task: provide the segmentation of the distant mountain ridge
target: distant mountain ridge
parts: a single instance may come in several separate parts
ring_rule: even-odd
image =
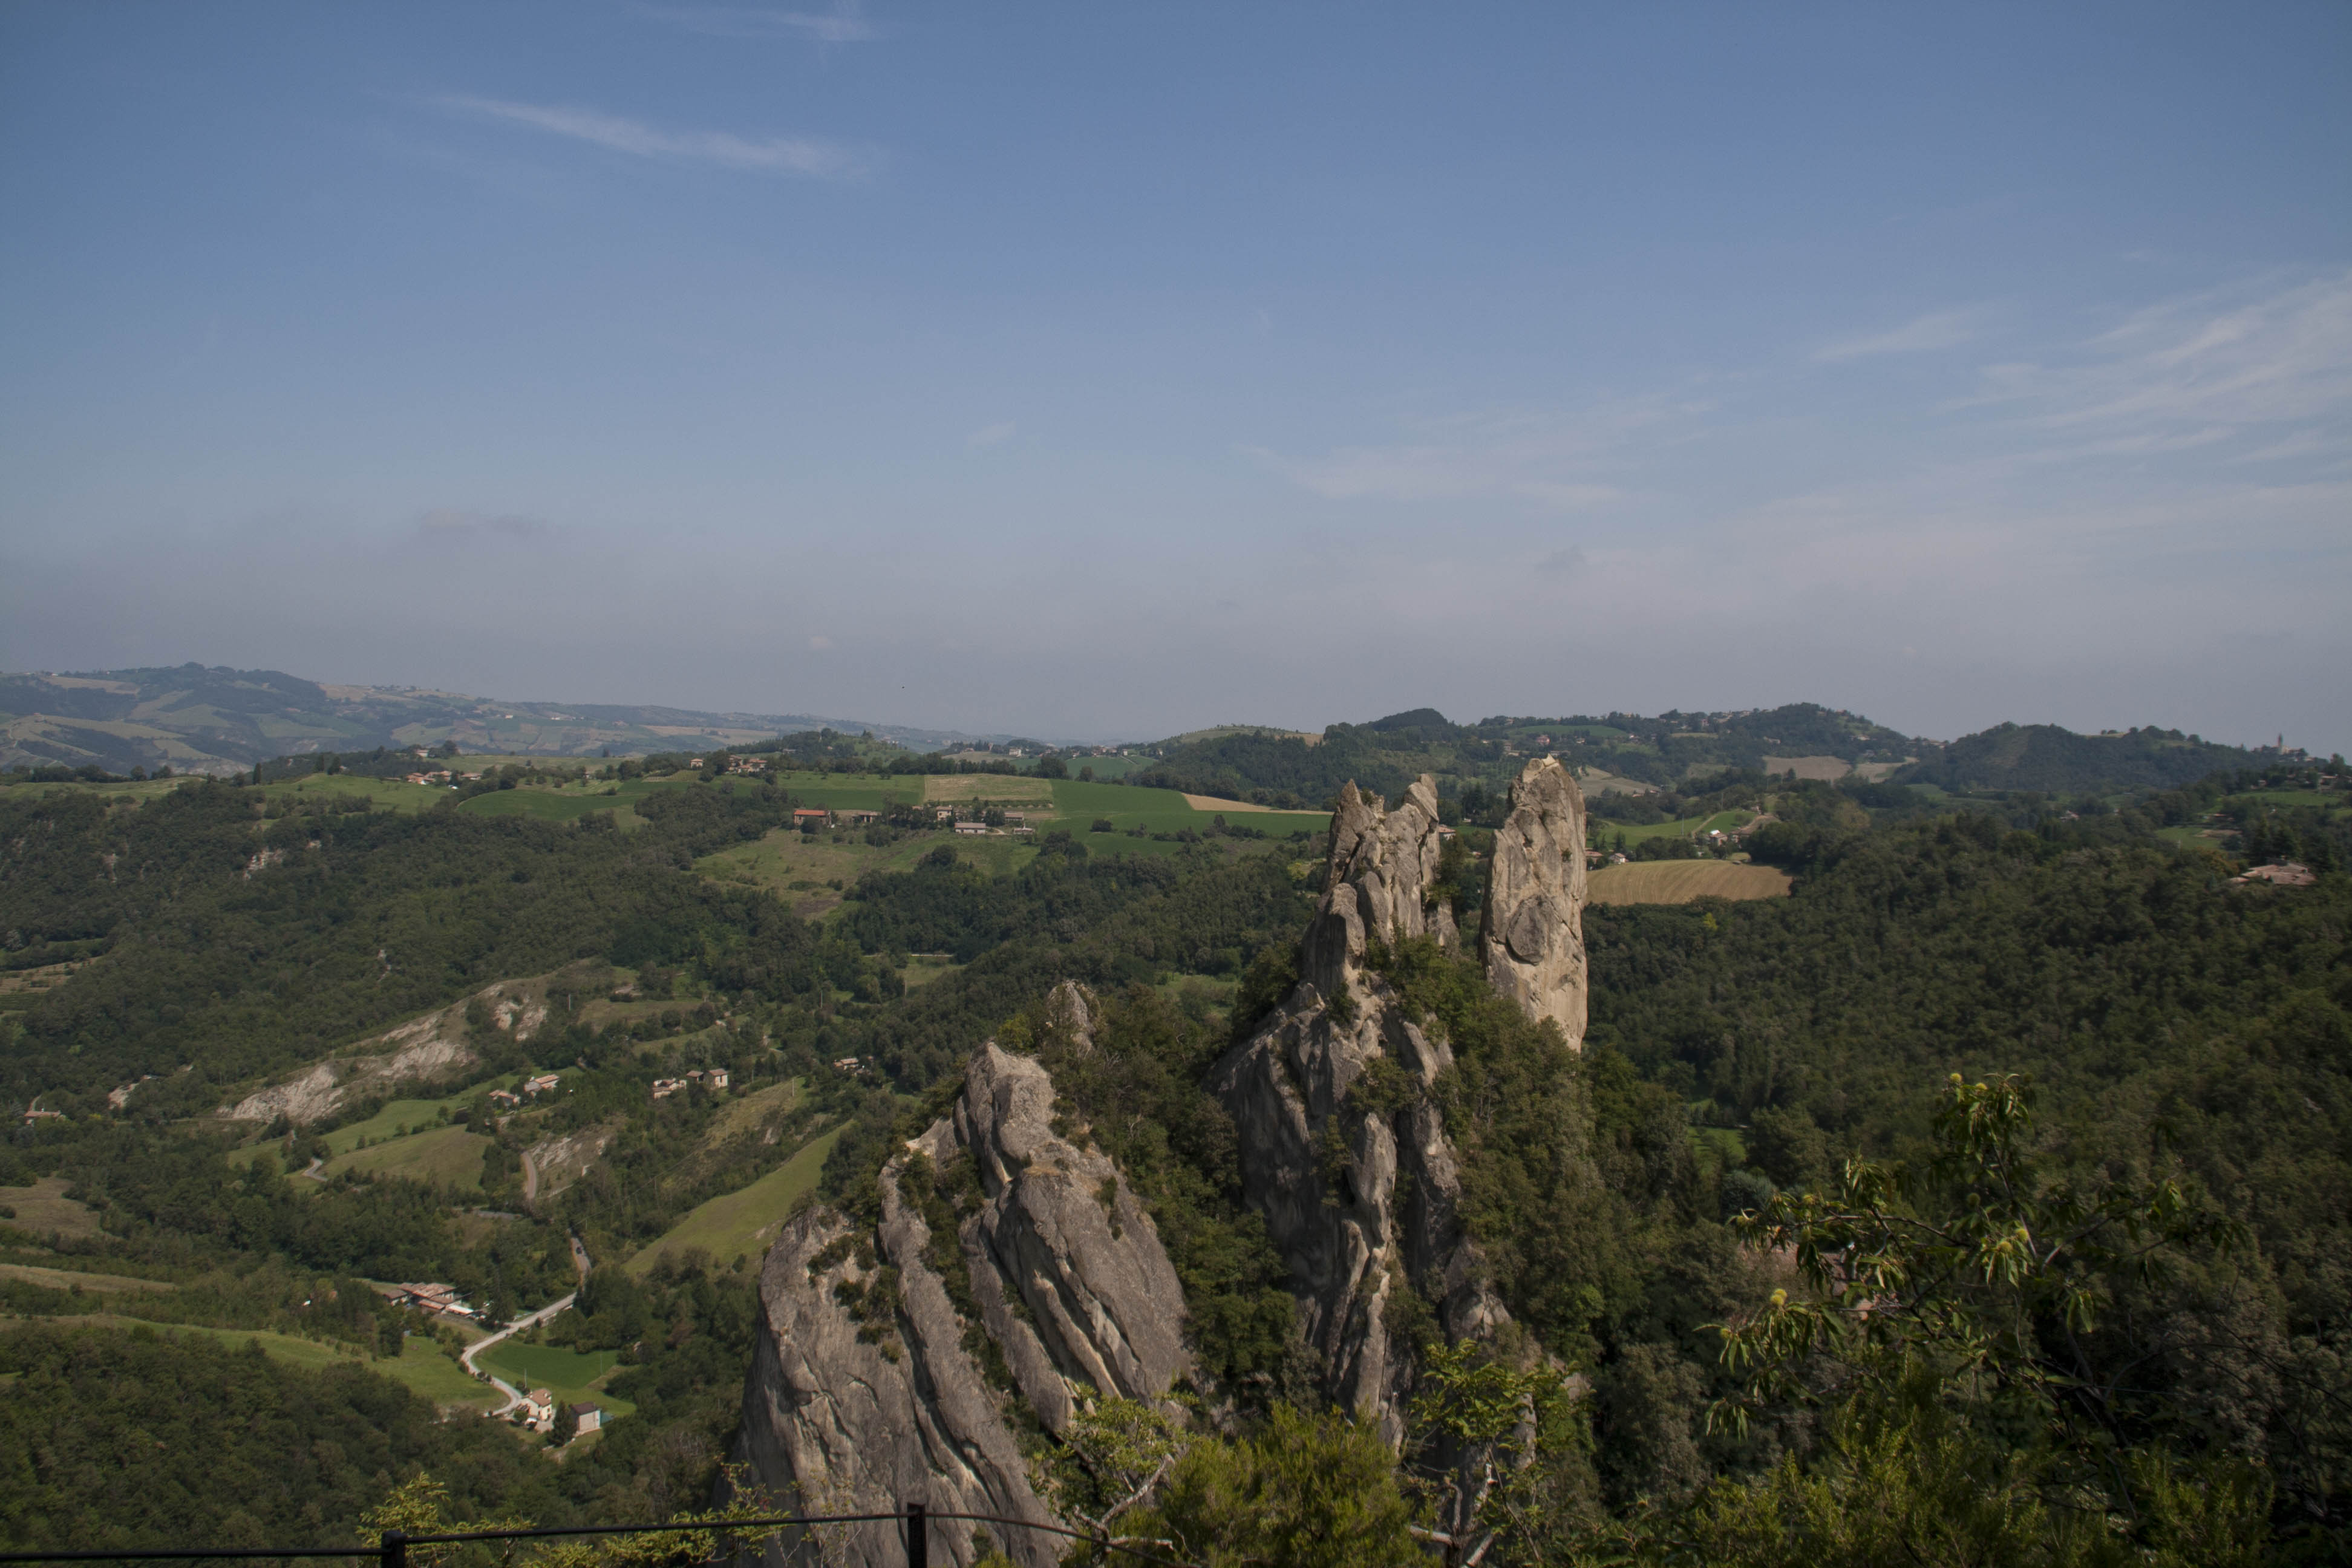
[[[323,684],[276,670],[243,670],[191,665],[60,673],[0,673],[0,768],[94,765],[114,773],[168,765],[179,772],[226,774],[278,756],[457,742],[465,752],[549,755],[588,755],[741,745],[794,731],[830,728],[926,750],[964,742],[1007,739],[814,715],[698,711],[662,706],[505,701],[426,689]]]

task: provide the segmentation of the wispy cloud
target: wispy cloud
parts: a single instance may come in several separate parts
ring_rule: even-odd
[[[2109,440],[2137,438],[2202,446],[2221,436],[2259,432],[2275,446],[2288,426],[2333,424],[2336,449],[2345,450],[2344,416],[2352,407],[2352,270],[2289,285],[2189,296],[2138,311],[2118,327],[2046,363],[2005,363],[1986,368],[1983,389],[1969,404],[2016,405],[2050,430],[2099,431]],[[2293,448],[2305,453],[2329,441],[2307,433]]]
[[[882,33],[861,16],[862,6],[850,2],[827,12],[794,11],[751,5],[646,5],[638,8],[643,15],[709,36],[744,39],[796,37],[826,43],[866,42],[880,37]]]
[[[1891,354],[1930,352],[1956,346],[1978,336],[1983,313],[1977,309],[1939,310],[1922,315],[1891,331],[1844,340],[1823,346],[1811,356],[1816,363],[1841,363]]]
[[[1341,447],[1318,457],[1296,458],[1252,447],[1251,454],[1302,488],[1332,500],[1379,499],[1407,501],[1488,497],[1514,498],[1560,510],[1600,507],[1627,499],[1629,492],[1612,476],[1639,440],[1665,438],[1673,427],[1705,413],[1707,404],[1689,399],[1647,398],[1570,411],[1530,410],[1481,411],[1412,422],[1408,439],[1395,444]]]
[[[590,110],[454,95],[440,100],[444,108],[525,126],[634,156],[686,160],[747,171],[784,174],[837,181],[856,180],[869,173],[877,159],[870,152],[838,142],[806,137],[747,138],[730,132],[671,131],[630,119]]]
[[[1004,421],[987,426],[971,433],[965,439],[966,448],[975,450],[995,446],[1012,438],[1017,432],[1015,422]]]

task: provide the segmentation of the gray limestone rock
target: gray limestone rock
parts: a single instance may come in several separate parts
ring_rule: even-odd
[[[870,1234],[817,1209],[789,1221],[769,1256],[761,1279],[763,1315],[736,1458],[776,1497],[814,1512],[888,1511],[918,1499],[934,1512],[987,1513],[1043,1523],[1057,1522],[1034,1489],[1006,1413],[1012,1398],[1024,1400],[1050,1430],[1061,1431],[1083,1402],[1100,1393],[1156,1401],[1192,1369],[1182,1341],[1182,1291],[1151,1221],[1106,1156],[1055,1132],[1052,1079],[1035,1060],[1006,1053],[990,1042],[973,1061],[956,1105],[883,1171],[883,1221]],[[954,1245],[942,1260],[911,1181],[968,1158],[980,1201],[960,1219]],[[875,1567],[906,1561],[894,1524],[846,1527],[834,1546],[841,1563]],[[997,1532],[1014,1560],[1039,1568],[1058,1561],[1064,1539],[1013,1527]],[[970,1527],[940,1525],[931,1540],[932,1562],[972,1562]],[[977,1356],[974,1327],[1001,1350],[1012,1387],[995,1384]],[[957,1310],[955,1288],[966,1286],[977,1325]]]
[[[1529,761],[1510,790],[1508,816],[1495,838],[1480,935],[1480,956],[1493,988],[1517,1000],[1531,1017],[1556,1022],[1571,1047],[1580,1048],[1587,1020],[1588,982],[1580,915],[1586,898],[1585,804],[1572,774],[1553,758]]]
[[[1402,1440],[1411,1373],[1409,1348],[1395,1342],[1391,1327],[1400,1291],[1416,1291],[1452,1336],[1489,1334],[1507,1320],[1459,1225],[1459,1164],[1436,1108],[1418,1090],[1402,1103],[1366,1103],[1349,1093],[1378,1058],[1391,1060],[1423,1091],[1453,1060],[1445,1043],[1405,1018],[1388,983],[1364,965],[1368,936],[1389,942],[1421,934],[1453,942],[1451,914],[1429,902],[1441,847],[1433,781],[1424,774],[1393,812],[1344,787],[1336,815],[1325,897],[1302,942],[1299,984],[1250,1039],[1218,1063],[1210,1088],[1236,1121],[1245,1185],[1291,1269],[1307,1342],[1320,1354],[1328,1393],[1344,1407],[1373,1415],[1391,1441]]]

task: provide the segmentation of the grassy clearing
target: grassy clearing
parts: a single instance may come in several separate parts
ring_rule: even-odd
[[[46,1320],[16,1320],[126,1331],[142,1327],[166,1337],[181,1335],[207,1338],[235,1350],[255,1343],[271,1359],[313,1372],[339,1364],[354,1365],[394,1379],[443,1409],[461,1406],[488,1411],[503,1403],[503,1397],[487,1383],[470,1377],[429,1338],[410,1335],[399,1358],[373,1359],[352,1349],[264,1331],[146,1321],[133,1317],[102,1313]]]
[[[1268,812],[1246,809],[1236,803],[1216,803],[1202,809],[1179,792],[1098,783],[1055,781],[1052,789],[1059,825],[1082,833],[1097,818],[1108,818],[1121,835],[1139,826],[1149,832],[1203,831],[1222,814],[1234,826],[1247,826],[1277,838],[1300,830],[1319,834],[1328,826],[1328,814],[1320,812]],[[1147,852],[1148,840],[1125,843],[1118,847]],[[1105,835],[1087,841],[1099,848]]]
[[[525,1391],[545,1388],[562,1404],[596,1403],[612,1417],[634,1412],[635,1405],[603,1393],[601,1386],[620,1363],[620,1352],[605,1351],[584,1353],[556,1346],[519,1342],[509,1339],[479,1354],[476,1364]]]
[[[642,1275],[666,1252],[683,1252],[695,1247],[706,1248],[720,1267],[730,1266],[737,1258],[759,1256],[797,1198],[814,1188],[824,1163],[844,1129],[837,1127],[812,1141],[782,1164],[742,1189],[708,1201],[688,1213],[667,1233],[633,1256],[625,1266],[629,1273]]]
[[[447,786],[409,784],[403,780],[365,778],[351,775],[316,773],[257,787],[252,792],[272,798],[313,803],[364,798],[372,809],[414,814],[431,809],[451,795]]]
[[[444,1125],[439,1117],[444,1110],[453,1113],[467,1105],[477,1092],[487,1087],[503,1087],[519,1080],[520,1075],[507,1075],[474,1085],[450,1097],[432,1100],[403,1100],[391,1101],[365,1121],[341,1127],[325,1135],[332,1153],[338,1156],[354,1152],[364,1142],[372,1146],[402,1137],[434,1131]]]
[[[881,848],[867,845],[858,834],[829,832],[809,835],[781,827],[751,843],[735,846],[696,862],[696,870],[713,879],[765,887],[777,893],[803,919],[819,919],[842,902],[842,891],[832,885],[851,886],[868,870],[902,871],[910,869],[922,856],[944,845],[952,847],[961,858],[995,875],[1009,873],[1034,858],[1034,842],[1018,838],[956,837],[939,833],[916,833]]]
[[[462,1405],[491,1411],[504,1403],[503,1397],[487,1383],[469,1375],[429,1338],[413,1333],[405,1339],[401,1358],[370,1363],[373,1369],[397,1378],[415,1393],[444,1408]]]
[[[720,1108],[705,1134],[704,1143],[714,1146],[753,1129],[771,1115],[785,1115],[797,1105],[804,1089],[802,1080],[794,1079],[730,1100]]]
[[[1772,868],[1716,860],[1643,861],[1605,866],[1591,873],[1588,884],[1591,902],[1607,904],[1684,903],[1704,896],[1742,900],[1787,896],[1792,881],[1787,874]]]
[[[0,1187],[0,1209],[14,1209],[14,1219],[0,1219],[0,1225],[39,1235],[58,1233],[71,1237],[95,1237],[100,1230],[94,1213],[82,1204],[64,1195],[71,1184],[62,1177],[43,1178],[27,1186]]]
[[[177,1290],[178,1286],[171,1282],[99,1273],[90,1273],[31,1265],[0,1264],[0,1279],[11,1279],[50,1289],[65,1290],[78,1289],[89,1293],[153,1292]]]
[[[348,1170],[467,1191],[479,1191],[483,1152],[491,1140],[460,1127],[451,1126],[393,1140],[334,1158],[327,1163],[320,1174],[330,1177]]]
[[[918,955],[911,956],[909,963],[899,973],[909,991],[917,989],[953,973],[964,966],[946,958]]]

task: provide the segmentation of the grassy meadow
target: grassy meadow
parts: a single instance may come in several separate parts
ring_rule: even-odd
[[[667,1252],[682,1253],[696,1247],[707,1249],[720,1267],[730,1266],[737,1258],[761,1256],[797,1197],[814,1190],[825,1159],[845,1128],[839,1126],[812,1141],[782,1163],[743,1188],[709,1200],[688,1212],[669,1231],[635,1254],[625,1266],[631,1274],[643,1275]]]
[[[330,1159],[320,1173],[327,1178],[348,1171],[402,1179],[462,1191],[479,1191],[483,1154],[492,1140],[462,1127],[451,1126],[396,1138]]]
[[[620,1352],[605,1351],[583,1353],[558,1346],[529,1343],[509,1338],[477,1356],[477,1365],[524,1391],[545,1388],[562,1404],[594,1403],[602,1407],[609,1419],[630,1414],[635,1407],[632,1403],[604,1393],[602,1385],[620,1363]]]

